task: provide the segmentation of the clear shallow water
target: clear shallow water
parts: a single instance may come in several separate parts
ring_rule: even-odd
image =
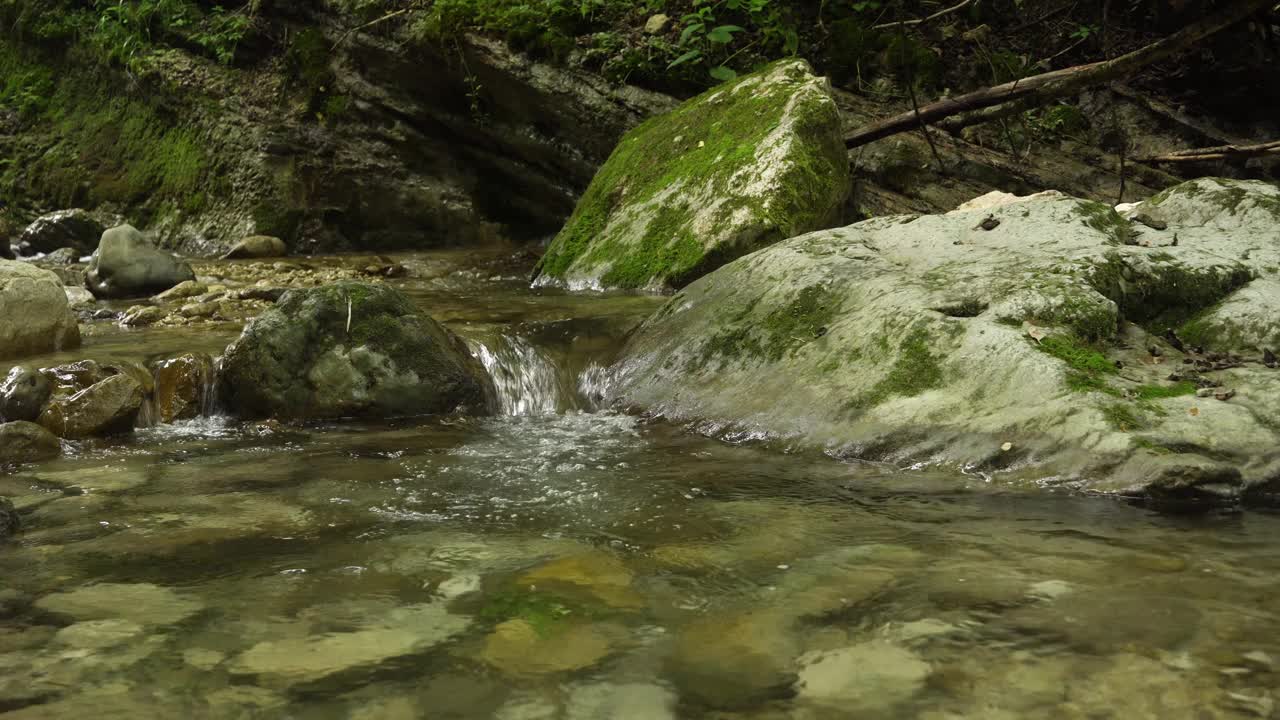
[[[606,362],[622,333],[656,306],[650,298],[586,298],[528,293],[519,274],[467,269],[474,259],[435,255],[410,259],[441,274],[404,283],[420,302],[489,352],[510,414],[501,417],[285,427],[238,424],[215,418],[143,430],[132,441],[88,443],[61,460],[0,478],[0,491],[26,509],[24,533],[0,549],[0,710],[4,717],[413,718],[1272,718],[1280,671],[1280,516],[1265,511],[1167,515],[1105,499],[1027,493],[944,472],[910,472],[719,443],[666,425],[591,409],[581,377],[594,363]],[[128,353],[127,336],[109,333],[114,350]],[[104,347],[91,340],[77,358]]]

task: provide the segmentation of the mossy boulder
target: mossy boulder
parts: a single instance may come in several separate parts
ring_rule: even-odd
[[[1176,197],[1187,206],[1161,232],[1123,219],[1107,206],[1054,193],[935,216],[888,216],[799,237],[736,261],[686,287],[632,335],[615,370],[610,396],[615,402],[731,434],[776,439],[784,445],[818,448],[844,456],[985,470],[1011,482],[1054,483],[1106,492],[1172,497],[1229,497],[1273,488],[1280,466],[1280,371],[1267,366],[1262,355],[1213,357],[1168,331],[1186,317],[1206,318],[1205,313],[1254,294],[1276,308],[1280,291],[1267,274],[1271,263],[1280,264],[1280,223],[1262,215],[1276,189],[1264,184],[1204,180],[1182,186],[1151,202],[1158,210]],[[1238,188],[1246,196],[1230,207],[1197,188]]]
[[[61,453],[61,443],[57,437],[41,426],[27,421],[0,422],[0,467],[11,465],[30,463],[57,458]]]
[[[840,115],[826,79],[815,77],[804,60],[785,60],[696,97],[670,113],[649,120],[627,134],[594,179],[568,222],[549,248],[538,268],[538,283],[581,288],[678,288],[731,260],[790,237],[838,223],[850,187],[847,155],[842,141]]]
[[[485,414],[494,406],[496,395],[489,378],[464,341],[417,308],[409,297],[388,286],[342,281],[333,285],[287,292],[273,308],[251,322],[223,356],[219,384],[221,400],[229,410],[245,418],[275,417],[292,419],[405,416],[448,413],[458,410]]]

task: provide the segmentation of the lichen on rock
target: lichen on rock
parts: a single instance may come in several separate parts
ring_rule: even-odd
[[[1074,487],[1128,494],[1233,497],[1270,483],[1280,465],[1274,398],[1280,375],[1262,365],[1262,349],[1271,343],[1280,289],[1266,268],[1280,263],[1271,206],[1280,190],[1264,183],[1204,179],[1180,186],[1151,201],[1147,210],[1168,224],[1164,231],[1128,222],[1104,205],[1055,193],[1004,200],[942,215],[886,217],[795,238],[729,264],[685,288],[632,335],[613,376],[612,401],[725,432],[745,433],[857,457],[983,469],[1037,482],[1047,475]],[[1192,344],[1250,351],[1254,365],[1217,367]],[[1196,398],[1197,387],[1235,388],[1224,400]]]
[[[840,116],[826,80],[815,76],[803,60],[786,60],[710,91],[666,114],[649,120],[626,135],[596,177],[539,265],[539,283],[582,288],[678,288],[731,260],[781,240],[838,222],[849,189],[848,164],[841,136]]]

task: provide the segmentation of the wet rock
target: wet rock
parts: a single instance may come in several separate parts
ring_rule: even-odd
[[[679,288],[726,262],[795,235],[838,223],[850,185],[840,115],[827,80],[815,77],[806,61],[794,59],[778,62],[757,73],[721,85],[668,114],[649,121],[625,136],[578,204],[576,211],[538,264],[538,283],[577,287]]]
[[[63,438],[79,438],[129,433],[133,431],[144,399],[144,387],[136,379],[128,374],[119,374],[107,378],[66,398],[56,398],[47,405],[39,417],[39,424]]]
[[[68,305],[67,297],[57,276],[50,272],[23,262],[0,260],[0,359],[27,356],[76,347],[80,344],[80,331],[75,317]]]
[[[791,634],[789,623],[778,615],[766,612],[740,612],[701,619],[680,630],[667,663],[671,678],[684,694],[717,708],[733,708],[750,706],[769,699],[789,696],[796,678],[794,661],[799,649],[798,640]]]
[[[48,376],[32,368],[24,366],[14,366],[0,385],[0,421],[33,421],[37,419],[43,407],[53,393],[53,382]]]
[[[591,600],[616,608],[640,608],[644,602],[632,586],[632,575],[616,556],[603,552],[592,552],[555,560],[523,574],[516,583],[521,586],[535,586],[539,591],[566,595],[572,599],[584,599]]]
[[[615,644],[626,633],[622,628],[604,624],[569,622],[559,624],[543,633],[527,620],[513,619],[499,624],[486,639],[480,656],[483,661],[504,673],[515,676],[533,676],[576,671],[595,666],[611,653]]]
[[[597,683],[572,687],[567,703],[566,716],[568,720],[594,720],[602,718],[613,720],[673,720],[677,717],[675,710],[678,699],[671,690],[657,685],[637,683],[616,684],[610,683]]]
[[[0,466],[38,462],[55,458],[61,454],[61,444],[58,438],[41,426],[29,421],[16,421],[0,424]]]
[[[223,259],[252,259],[281,257],[287,254],[287,247],[284,241],[279,238],[268,236],[260,235],[245,238],[232,247],[223,257]]]
[[[1274,236],[1280,190],[1265,184],[1201,180],[1171,189],[1149,212],[1180,206],[1163,218],[1182,238],[1180,245],[1153,250],[1123,244],[1132,227],[1107,206],[1052,193],[942,215],[886,217],[798,237],[733,262],[687,287],[631,335],[615,369],[606,401],[740,434],[771,436],[869,459],[989,468],[1015,480],[1052,476],[1096,491],[1177,499],[1232,500],[1253,486],[1270,482],[1280,458],[1280,432],[1260,420],[1280,411],[1271,374],[1241,373],[1235,398],[1210,408],[1186,394],[1139,402],[1142,385],[1158,385],[1169,372],[1146,349],[1160,346],[1140,325],[1164,313],[1203,310],[1201,322],[1174,328],[1175,336],[1192,349],[1219,331],[1238,339],[1246,336],[1226,329],[1224,309],[1239,297],[1241,313],[1251,313],[1253,338],[1264,338],[1280,315],[1280,283],[1269,278],[1267,267],[1280,267],[1280,248],[1260,239]],[[997,231],[974,229],[987,214],[1002,221]],[[1152,453],[1149,443],[1179,452]]]
[[[199,612],[203,607],[201,603],[171,589],[151,584],[98,583],[71,590],[47,595],[37,600],[34,605],[43,611],[72,618],[78,621],[107,620],[122,620],[149,627],[175,624]]]
[[[228,669],[235,674],[254,675],[274,685],[291,685],[316,681],[346,670],[376,665],[395,658],[418,653],[452,638],[467,628],[471,621],[467,618],[450,614],[441,605],[427,604],[398,609],[371,623],[370,627],[350,632],[337,632],[306,637],[262,641],[228,663]]]
[[[79,262],[81,255],[77,250],[68,247],[59,249],[52,252],[39,259],[38,263],[43,265],[60,266],[71,265]]]
[[[145,629],[139,624],[128,620],[118,619],[101,619],[75,623],[58,631],[52,639],[53,643],[70,648],[96,650],[102,650],[125,643],[141,634]]]
[[[189,419],[205,414],[212,404],[211,394],[215,369],[213,358],[205,353],[187,353],[178,357],[157,362],[153,369],[155,380],[155,401],[161,422],[171,423],[177,420]]]
[[[0,496],[0,542],[19,531],[21,524],[21,519],[18,512],[13,503],[9,498]],[[0,434],[3,434],[3,426],[0,426]],[[0,459],[0,465],[5,464]]]
[[[71,249],[77,258],[92,252],[105,229],[99,221],[86,211],[77,209],[56,212],[40,217],[28,226],[18,238],[18,246],[24,254],[53,253],[62,249]]]
[[[287,288],[262,286],[264,287],[252,287],[239,289],[231,292],[230,295],[233,299],[244,300],[254,300],[275,303],[287,292]]]
[[[164,309],[156,306],[132,306],[126,310],[119,320],[119,324],[123,327],[146,327],[163,321],[168,315]]]
[[[326,417],[420,415],[455,411],[488,412],[496,400],[492,382],[462,340],[416,308],[406,295],[386,286],[344,282],[315,289],[291,291],[273,308],[251,322],[223,356],[219,388],[226,407],[242,417],[318,418]]]
[[[923,688],[931,669],[929,664],[911,651],[887,642],[873,641],[837,650],[808,653],[799,658],[800,671],[796,686],[798,700],[837,707],[850,713],[881,711],[910,699]]]
[[[113,298],[146,297],[169,289],[184,281],[196,279],[190,265],[169,253],[160,250],[140,232],[131,226],[123,225],[107,231],[103,234],[86,276],[86,286],[98,298]]]
[[[83,309],[92,307],[96,303],[96,298],[87,290],[81,287],[75,286],[65,286],[63,290],[67,298],[69,306],[74,309]]]
[[[163,301],[169,301],[185,299],[195,297],[206,294],[209,290],[208,286],[204,283],[194,280],[186,280],[165,291],[158,294],[155,299]]]
[[[211,318],[219,312],[221,306],[216,302],[197,302],[184,305],[178,310],[178,314],[185,318],[194,319],[202,319]]]

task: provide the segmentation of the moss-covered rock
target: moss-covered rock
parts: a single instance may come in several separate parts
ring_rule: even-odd
[[[487,413],[496,402],[492,381],[461,339],[419,310],[405,294],[386,286],[342,281],[325,287],[287,292],[275,307],[251,322],[224,354],[219,384],[221,399],[228,409],[243,417],[328,418],[351,416],[402,416],[447,413],[458,409]]]
[[[1280,471],[1280,373],[1264,365],[1261,352],[1239,361],[1217,362],[1167,333],[1186,317],[1223,337],[1233,337],[1220,316],[1240,303],[1280,309],[1280,283],[1263,277],[1277,260],[1280,219],[1271,220],[1267,206],[1280,192],[1265,184],[1202,180],[1176,188],[1150,204],[1170,225],[1162,231],[1127,222],[1107,207],[1053,193],[943,215],[886,217],[798,237],[725,266],[684,289],[632,336],[614,373],[614,401],[721,429],[864,458],[950,464],[1040,482],[1045,478],[1101,491],[1158,495],[1235,495],[1270,482]],[[1237,391],[1227,402],[1211,396],[1225,388]],[[1218,202],[1223,187],[1231,191],[1230,204]],[[1198,388],[1215,388],[1208,398],[1196,396]]]
[[[663,288],[680,287],[726,262],[779,241],[838,222],[849,188],[848,162],[841,136],[840,116],[825,79],[815,77],[804,60],[786,60],[701,95],[668,114],[651,119],[626,135],[598,174],[539,265],[539,282],[574,287]]]

